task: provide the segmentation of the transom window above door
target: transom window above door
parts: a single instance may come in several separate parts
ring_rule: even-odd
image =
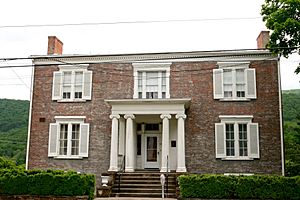
[[[132,98],[147,99],[159,99],[170,98],[169,84],[170,68],[171,63],[135,63],[133,64],[134,68],[134,81],[135,79],[134,88],[134,97]]]

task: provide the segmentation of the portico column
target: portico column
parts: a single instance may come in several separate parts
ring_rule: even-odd
[[[125,155],[125,119],[121,117],[119,120],[119,155]]]
[[[134,146],[133,141],[134,143],[133,126],[133,119],[135,119],[135,116],[132,114],[127,114],[123,117],[126,119],[126,153],[125,168],[125,172],[134,172]]]
[[[111,139],[111,143],[110,160],[110,166],[108,171],[118,171],[118,120],[120,117],[120,115],[110,115],[110,119],[112,119]]]
[[[177,120],[178,118],[177,129],[177,144],[178,142],[177,151],[177,167],[176,172],[186,172],[185,157],[185,129],[184,120],[186,119],[186,115],[184,114],[177,114],[176,117]]]
[[[168,167],[170,170],[170,165],[169,161],[167,161],[169,156],[169,119],[171,119],[171,115],[169,114],[163,114],[159,117],[163,120],[162,135],[162,150],[161,167],[161,172],[166,172],[167,170],[167,162],[168,164],[169,165]]]

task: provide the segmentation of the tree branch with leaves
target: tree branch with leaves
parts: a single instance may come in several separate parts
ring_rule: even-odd
[[[268,29],[272,30],[269,42],[267,46],[274,54],[279,54],[287,58],[288,58],[290,54],[297,52],[300,56],[300,0],[265,0],[265,3],[262,5],[261,14],[263,17],[263,21],[265,22]],[[296,69],[294,73],[300,73],[300,62],[299,65]]]

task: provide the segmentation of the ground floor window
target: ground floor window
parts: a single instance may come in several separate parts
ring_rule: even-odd
[[[49,151],[48,153],[49,157],[62,157],[66,158],[87,157],[88,155],[89,131],[89,124],[84,122],[85,117],[59,117],[59,116],[55,118],[57,123],[51,123],[49,133]]]
[[[252,123],[253,116],[219,116],[221,123],[215,123],[215,132],[216,154],[216,158],[241,159],[248,159],[259,158],[259,136],[258,123]]]

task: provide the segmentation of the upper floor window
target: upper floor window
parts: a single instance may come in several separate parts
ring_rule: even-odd
[[[52,98],[53,100],[64,101],[74,101],[91,100],[92,82],[92,71],[88,71],[86,66],[84,67],[80,66],[76,67],[72,66],[60,66],[60,70],[53,73],[53,85]]]
[[[255,69],[249,68],[249,63],[242,63],[238,62],[230,63],[222,63],[218,62],[219,69],[213,69],[214,91],[214,99],[227,100],[241,100],[256,99],[256,84]]]
[[[170,67],[170,63],[165,64],[157,63],[135,63],[133,64],[134,68],[134,94],[133,98],[148,99],[153,99],[170,98],[169,85]]]
[[[216,152],[216,158],[231,159],[248,159],[259,158],[259,140],[258,123],[252,123],[253,116],[220,116],[221,123],[215,123],[215,130]]]
[[[75,158],[88,157],[89,132],[89,124],[85,123],[84,122],[85,117],[77,116],[73,117],[63,116],[62,117],[58,116],[59,117],[55,117],[57,123],[51,123],[49,133],[48,156],[50,157],[67,158]]]

